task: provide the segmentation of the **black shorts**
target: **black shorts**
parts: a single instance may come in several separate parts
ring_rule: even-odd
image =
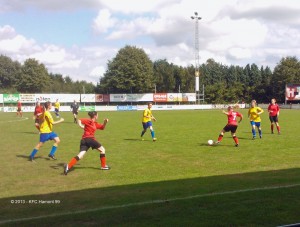
[[[278,122],[278,116],[277,115],[275,116],[269,116],[270,121],[271,123],[276,122],[274,123]]]
[[[58,113],[59,111],[59,109],[57,108],[55,108],[55,112]]]
[[[22,111],[20,107],[18,107],[17,110],[17,112],[21,112]]]
[[[100,148],[101,146],[101,144],[97,141],[95,139],[89,138],[85,138],[81,140],[80,143],[80,151],[88,151],[89,148],[96,149]]]
[[[222,129],[226,132],[232,131],[231,132],[231,133],[235,133],[237,129],[238,126],[236,125],[227,125]]]
[[[72,110],[73,114],[78,115],[78,111],[73,111]]]

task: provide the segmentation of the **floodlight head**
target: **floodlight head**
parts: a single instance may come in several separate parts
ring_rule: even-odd
[[[198,21],[199,20],[203,19],[201,17],[197,17]]]
[[[195,17],[193,16],[191,16],[191,19],[195,19]]]
[[[196,12],[193,13],[197,16],[199,14]]]

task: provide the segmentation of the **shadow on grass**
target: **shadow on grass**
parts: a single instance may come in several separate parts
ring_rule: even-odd
[[[141,139],[131,138],[126,138],[123,140],[132,141],[143,141]]]
[[[263,130],[262,131],[262,135],[272,135],[272,134],[271,132],[267,131],[267,132]],[[244,131],[241,133],[245,134],[249,134],[251,137],[252,139],[252,132],[250,131]],[[274,134],[278,134],[276,133],[272,133]],[[258,134],[258,133],[256,130],[257,134]]]
[[[26,134],[30,134],[34,135],[39,136],[39,132],[37,131],[32,132],[34,131],[15,131],[15,133]]]
[[[61,163],[55,163],[54,165],[50,165],[50,168],[55,169],[61,169],[63,172],[63,168],[65,163],[63,163],[59,162]]]
[[[53,161],[48,157],[40,156],[35,156],[34,159],[35,160],[42,159],[49,160]],[[21,158],[26,159],[29,161],[29,154],[27,155],[16,155],[17,158]]]
[[[100,172],[100,167],[80,167],[80,163],[76,163],[76,165],[69,170],[68,173],[72,173],[72,172],[77,170],[78,169],[90,169],[99,170]],[[49,166],[51,167],[49,168],[56,169],[61,169],[61,173],[63,174],[64,170],[64,164],[66,163],[58,163],[54,165]]]
[[[126,138],[123,140],[129,141],[133,141],[146,142],[153,142],[153,141],[149,139],[150,140],[144,139],[145,140],[133,138]]]
[[[252,137],[241,137],[237,136],[239,140],[252,140]]]
[[[198,143],[198,146],[203,146],[216,148],[220,147],[218,148],[227,147],[231,147],[235,148],[234,142],[232,145],[219,143],[219,144],[208,145],[208,143]]]
[[[7,226],[46,226],[70,226],[89,225],[102,226],[214,226],[273,226],[299,222],[300,192],[300,168],[289,169],[238,174],[202,177],[155,182],[149,182],[129,185],[125,185],[60,192],[48,194],[19,196],[0,199],[1,212],[0,217],[0,224]],[[68,185],[69,175],[65,177],[67,191]]]

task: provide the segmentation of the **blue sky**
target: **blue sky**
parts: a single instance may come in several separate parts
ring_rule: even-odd
[[[14,0],[0,0],[0,53],[22,63],[29,58],[35,58],[46,66],[49,72],[58,73],[69,76],[74,80],[86,80],[90,82],[97,83],[105,71],[107,62],[115,56],[119,49],[127,45],[133,45],[144,49],[149,56],[151,60],[166,59],[171,63],[183,66],[194,64],[194,21],[190,18],[196,10],[202,18],[199,22],[200,52],[200,64],[205,63],[207,59],[212,58],[216,61],[226,65],[238,65],[243,66],[254,63],[260,66],[268,66],[272,68],[279,62],[282,57],[295,56],[299,59],[300,49],[297,41],[300,37],[300,1],[296,0],[212,0],[208,1],[200,0],[131,0],[127,1],[115,0],[76,0],[64,2],[57,0],[28,0],[24,1]]]
[[[46,43],[70,47],[74,45],[82,46],[88,44],[92,30],[90,23],[97,14],[97,11],[87,10],[79,10],[75,12],[60,12],[40,11],[36,9],[27,9],[26,11],[18,12],[7,12],[0,15],[0,21],[1,25],[7,24],[11,26],[19,33],[29,38],[34,38],[37,42],[42,43]]]

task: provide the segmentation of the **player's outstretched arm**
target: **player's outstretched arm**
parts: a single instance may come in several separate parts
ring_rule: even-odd
[[[103,126],[104,126],[103,130],[104,129],[109,120],[110,119],[105,118],[107,119],[104,119]]]
[[[81,128],[84,129],[84,125],[80,122],[82,121],[78,119],[77,121],[77,125]]]
[[[60,120],[56,121],[55,121],[52,123],[53,125],[58,124],[64,121],[64,118],[60,118]]]
[[[227,114],[229,113],[224,110],[222,110],[222,113],[226,115],[229,115]]]

